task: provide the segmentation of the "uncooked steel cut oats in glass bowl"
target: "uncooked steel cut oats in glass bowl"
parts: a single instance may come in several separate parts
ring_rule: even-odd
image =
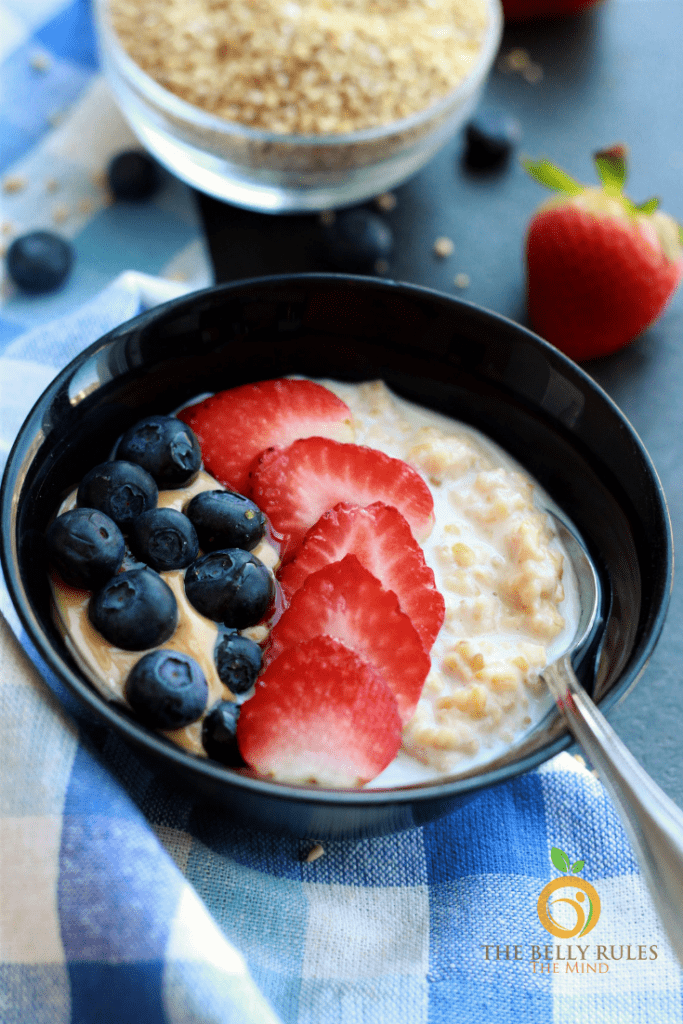
[[[96,19],[102,67],[119,106],[144,146],[174,173],[201,191],[237,205],[266,212],[313,211],[356,203],[398,185],[422,167],[458,131],[474,109],[497,52],[503,26],[499,0],[349,0],[334,4],[329,0],[208,2],[195,0],[96,0]]]

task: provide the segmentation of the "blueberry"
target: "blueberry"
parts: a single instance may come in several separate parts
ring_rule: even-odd
[[[123,562],[125,550],[125,542],[120,529],[112,519],[100,511],[90,508],[75,508],[57,517],[49,526],[46,533],[46,543],[48,558],[64,581],[71,586],[88,589],[96,589],[117,573]]]
[[[479,112],[467,125],[465,131],[466,148],[464,154],[465,166],[475,170],[484,170],[499,167],[506,163],[514,147],[519,141],[521,134],[519,122],[514,118],[506,114],[492,110]]]
[[[138,464],[146,470],[155,480],[160,489],[171,489],[184,486],[191,482],[201,467],[201,452],[196,436],[190,427],[175,417],[155,415],[141,420],[122,435],[116,448],[116,457]]]
[[[199,547],[195,528],[187,517],[177,510],[163,507],[144,512],[131,522],[129,539],[132,551],[140,560],[159,572],[183,568],[189,565],[197,558]]]
[[[262,659],[262,651],[258,644],[236,631],[231,631],[222,634],[217,641],[214,652],[214,658],[218,674],[223,684],[229,688],[233,694],[241,695],[248,692],[254,685],[261,669]]]
[[[244,767],[245,763],[239,751],[236,738],[236,729],[240,711],[239,706],[232,702],[226,701],[220,701],[209,713],[202,724],[202,743],[207,754],[210,758],[230,767]]]
[[[104,512],[120,526],[125,528],[140,514],[155,507],[158,499],[158,488],[152,477],[141,467],[131,462],[116,460],[97,465],[85,475],[78,489],[77,499],[79,506],[96,508]]]
[[[333,221],[323,227],[323,240],[327,259],[336,270],[351,272],[371,272],[377,269],[377,262],[388,258],[393,248],[393,234],[390,228],[381,217],[362,207],[337,213]]]
[[[227,549],[203,555],[185,571],[185,588],[188,599],[200,613],[210,619],[236,629],[246,628],[259,622],[264,616],[274,596],[274,585],[272,577],[265,565],[253,556],[241,549]]]
[[[142,722],[152,728],[168,730],[180,728],[197,720],[205,709],[208,698],[208,686],[205,676],[197,662],[187,654],[161,648],[146,654],[133,666],[125,685],[125,695],[129,703]]]
[[[217,490],[201,492],[192,499],[185,509],[185,513],[192,522],[197,532],[200,546],[204,552],[228,548],[241,548],[245,550],[252,550],[262,538],[265,532],[266,518],[259,508],[247,498],[234,492]]]
[[[111,160],[108,169],[108,181],[112,192],[117,199],[126,200],[142,200],[151,197],[157,190],[160,184],[159,168],[155,161],[145,153],[135,150],[128,150],[120,153]]]
[[[73,263],[73,250],[71,245],[64,239],[49,231],[35,231],[16,238],[9,247],[6,257],[6,265],[9,276],[19,288],[26,292],[37,294],[53,291],[60,287],[68,277]]]
[[[170,639],[176,629],[178,618],[177,604],[172,590],[158,574],[149,568],[142,568],[120,573],[114,577],[89,601],[89,616],[92,624],[108,642],[124,650],[145,650],[161,644]]]

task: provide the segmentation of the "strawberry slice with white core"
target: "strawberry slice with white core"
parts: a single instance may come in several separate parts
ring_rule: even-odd
[[[288,649],[270,664],[257,682],[254,696],[243,704],[237,726],[237,742],[243,758],[257,773],[290,783],[314,783],[331,788],[346,788],[363,785],[381,772],[395,757],[401,743],[401,724],[395,697],[379,673],[341,643],[325,636],[319,636]]]
[[[365,507],[341,503],[323,515],[307,533],[294,558],[278,572],[278,577],[285,601],[290,601],[309,575],[349,554],[354,554],[365,568],[380,581],[383,587],[396,593],[402,611],[408,615],[418,633],[426,651],[430,651],[444,620],[445,610],[444,598],[436,588],[433,570],[426,564],[422,549],[413,537],[407,521],[394,507],[377,502]]]
[[[271,446],[285,447],[298,438],[313,436],[331,437],[341,441],[352,441],[354,437],[350,410],[344,402],[322,385],[310,380],[277,379],[250,384],[224,391],[180,411],[177,416],[189,425],[198,437],[206,470],[226,486],[241,494],[246,493],[250,466],[256,456]]]
[[[255,462],[252,470],[250,496],[269,519],[273,532],[281,537],[281,557],[283,562],[289,559],[300,545],[306,533],[323,514],[341,502],[367,506],[379,501],[397,508],[408,522],[413,535],[418,540],[426,539],[434,524],[433,498],[427,484],[417,471],[402,460],[391,457],[376,449],[317,437],[311,437],[293,442],[288,448],[267,450]]]
[[[342,560],[326,566],[308,577],[272,630],[266,659],[269,663],[294,644],[322,634],[340,641],[377,670],[395,695],[403,725],[412,717],[421,693],[431,662],[409,617],[401,610],[395,593],[384,589],[379,581],[365,568],[352,553]]]

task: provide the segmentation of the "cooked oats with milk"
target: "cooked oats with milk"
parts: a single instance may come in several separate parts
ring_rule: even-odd
[[[323,381],[351,410],[356,443],[377,448],[416,467],[428,482],[434,500],[435,526],[422,548],[446,603],[445,620],[431,652],[432,664],[416,712],[404,729],[402,750],[392,764],[373,780],[372,786],[397,786],[425,781],[491,760],[541,718],[553,702],[538,675],[551,658],[565,648],[578,618],[578,597],[571,569],[547,516],[533,500],[540,488],[500,449],[476,430],[395,397],[381,381],[355,385]],[[57,621],[79,665],[106,699],[123,701],[126,676],[140,654],[112,648],[88,622],[88,592],[65,587],[52,577]],[[218,627],[198,613],[185,598],[181,571],[166,574],[182,612],[178,629],[166,646],[189,653],[200,662],[210,685],[210,705],[218,699],[234,699],[218,678],[212,658]],[[159,504],[180,509],[198,491],[222,486],[203,471],[187,489],[160,491]],[[203,756],[201,721],[165,734],[187,750]],[[252,552],[270,568],[277,567],[278,554],[265,539]],[[261,644],[266,641],[269,628],[261,625],[242,631]],[[61,513],[75,504],[76,491],[62,504]]]
[[[501,449],[477,431],[397,398],[380,381],[357,386],[323,382],[349,405],[354,417],[356,442],[380,449],[411,464],[423,473],[434,496],[436,525],[422,548],[446,603],[446,618],[431,653],[433,663],[415,714],[403,731],[403,749],[396,761],[370,784],[375,786],[408,784],[473,766],[499,754],[545,713],[552,703],[538,673],[571,639],[578,616],[578,596],[571,568],[547,516],[533,501],[539,487]]]

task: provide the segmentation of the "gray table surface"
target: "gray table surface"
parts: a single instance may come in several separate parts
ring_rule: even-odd
[[[636,202],[658,194],[666,211],[683,223],[683,2],[679,0],[608,0],[580,17],[506,28],[501,54],[522,46],[544,71],[536,85],[513,73],[495,70],[481,105],[509,112],[519,120],[523,134],[517,153],[536,157],[545,155],[586,183],[595,183],[591,152],[615,142],[626,142],[632,162],[627,191]],[[472,175],[461,165],[462,137],[458,136],[415,178],[396,190],[397,206],[387,217],[397,240],[388,276],[452,293],[525,323],[523,248],[528,218],[546,193],[527,177],[516,158],[501,173]],[[683,550],[683,292],[681,288],[659,323],[621,353],[584,365],[623,410],[649,450],[668,498],[675,543]],[[683,807],[683,584],[675,583],[667,621],[655,654],[638,686],[610,715],[610,721],[646,769],[671,797]],[[319,229],[315,216],[274,217],[250,213],[203,198],[202,211],[219,282],[262,274],[323,269],[317,245]],[[437,236],[448,236],[454,243],[453,256],[440,260],[432,250]],[[452,282],[459,272],[469,275],[470,286],[461,292]]]

